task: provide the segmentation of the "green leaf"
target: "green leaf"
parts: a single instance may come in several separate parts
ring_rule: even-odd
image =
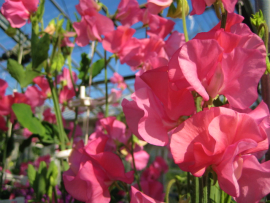
[[[48,34],[46,32],[43,37],[39,39],[38,35],[32,29],[31,47],[32,65],[32,69],[34,69],[38,68],[38,66],[48,58],[48,54],[50,43],[50,39]]]
[[[33,165],[32,164],[28,164],[27,174],[29,182],[32,188],[34,186],[34,182],[36,178],[36,171]]]
[[[8,61],[7,68],[12,77],[16,79],[20,84],[23,82],[24,78],[25,74],[24,76],[24,70],[23,66],[18,63],[18,62],[12,59],[8,59]]]
[[[45,5],[45,0],[40,0],[40,1],[37,12],[36,13],[37,19],[39,23],[41,21],[44,14],[45,8],[44,3]]]
[[[37,188],[36,192],[37,194],[38,200],[42,200],[41,199],[46,192],[47,184],[46,179],[47,167],[45,162],[44,161],[40,162],[40,163],[38,171],[38,175],[35,182],[34,189],[35,187]]]
[[[92,64],[92,78],[93,78],[99,74],[105,66],[105,60],[103,59],[101,59],[97,61]]]
[[[33,82],[33,79],[38,76],[42,75],[41,73],[31,70],[27,70],[24,72],[24,76],[25,75],[23,80],[20,84],[22,88],[26,87]]]
[[[39,120],[35,117],[33,116],[32,111],[30,106],[23,103],[16,103],[12,105],[12,109],[21,125],[26,128],[30,131],[35,134],[41,134],[41,135],[45,134],[45,130],[43,126]]]
[[[32,83],[33,79],[38,76],[43,74],[36,71],[31,70],[29,66],[27,66],[27,70],[25,71],[22,65],[21,65],[16,61],[12,59],[8,59],[8,64],[7,68],[12,77],[16,79],[21,86],[23,88],[27,86]]]
[[[61,52],[60,53],[58,52],[55,56],[51,66],[51,71],[53,71],[58,70],[56,71],[60,72],[65,62],[65,60]]]
[[[6,34],[10,37],[12,37],[16,34],[17,30],[18,29],[11,27],[9,24],[9,26],[5,31]]]
[[[82,53],[81,56],[81,60],[80,65],[78,78],[82,80],[82,84],[88,84],[89,78],[89,72],[91,60],[88,57],[86,53]]]

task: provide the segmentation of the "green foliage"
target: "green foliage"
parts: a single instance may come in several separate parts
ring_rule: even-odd
[[[266,21],[265,20],[263,14],[261,10],[260,10],[254,14],[252,14],[252,17],[250,19],[251,23],[256,27],[259,32],[258,34],[262,39],[265,33],[265,30],[263,26],[260,30],[260,28],[261,24],[265,24],[264,23],[266,24]]]
[[[189,12],[189,8],[188,4],[186,0],[174,0],[173,4],[172,2],[171,4],[168,11],[167,16],[167,17],[176,18],[182,18],[182,12],[184,9],[185,14],[185,16],[187,16]],[[183,9],[182,3],[183,5],[183,1],[185,1],[184,3],[184,7]]]
[[[45,121],[42,121],[42,125],[45,130],[45,132],[44,134],[40,133],[33,134],[28,138],[24,140],[21,144],[19,148],[20,152],[22,152],[24,151],[26,147],[30,146],[32,138],[38,138],[40,143],[44,145],[45,146],[53,144],[58,144],[60,140],[55,138],[59,137],[58,127],[56,125],[49,123]]]
[[[61,52],[57,52],[57,54],[55,54],[51,67],[51,71],[53,71],[58,70],[56,71],[60,72],[65,62],[65,60]]]
[[[21,86],[22,88],[26,87],[30,84],[31,84],[34,78],[40,75],[42,74],[36,71],[32,71],[34,70],[28,69],[24,70],[23,66],[21,65],[16,61],[12,59],[8,59],[7,69],[13,78],[15,78]]]
[[[46,194],[52,199],[52,192],[57,183],[58,169],[54,162],[52,161],[47,170],[47,166],[44,161],[40,162],[40,163],[38,171],[35,170],[34,166],[30,164],[28,165],[28,169],[27,171],[30,185],[32,186],[36,195],[36,200],[40,201],[45,193]]]
[[[44,4],[45,6],[45,0],[40,0],[40,1],[37,12],[36,13],[36,17],[38,22],[40,22],[41,21],[44,14],[45,8]]]
[[[45,134],[45,130],[41,122],[37,118],[33,116],[31,108],[29,105],[22,103],[16,103],[12,105],[12,109],[14,112],[19,122],[22,126],[26,128],[30,131],[35,134],[41,134],[41,135]]]
[[[46,33],[45,32],[44,36],[39,39],[38,35],[36,34],[34,30],[32,30],[31,47],[32,65],[32,69],[34,70],[39,67],[39,65],[45,61],[48,57],[48,53],[50,44],[50,39],[48,34]]]
[[[87,54],[83,53],[81,56],[80,69],[79,67],[80,74],[79,72],[78,78],[82,80],[81,86],[82,85],[88,85],[89,81],[90,71],[91,70],[90,67],[91,61],[88,57]],[[105,66],[105,61],[104,59],[100,59],[92,64],[92,78],[96,77],[102,70]]]
[[[9,24],[9,26],[5,31],[5,32],[8,36],[12,37],[16,34],[17,30],[18,29],[11,27]]]

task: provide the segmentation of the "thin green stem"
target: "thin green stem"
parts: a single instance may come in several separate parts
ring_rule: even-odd
[[[184,0],[182,0],[182,14],[183,28],[184,32],[185,40],[187,43],[189,41],[187,29],[186,22],[186,15],[184,7],[185,7],[186,1]]]
[[[169,196],[171,188],[176,181],[177,180],[173,179],[171,180],[170,180],[167,186],[166,191],[165,202],[168,203],[169,203]]]
[[[138,185],[139,190],[142,191],[142,188],[141,187],[139,178],[138,173],[136,167],[134,155],[134,149],[133,151],[134,142],[132,137],[131,140],[131,149],[132,161],[135,174],[134,174],[136,181]]]
[[[53,101],[54,105],[55,112],[58,126],[59,133],[60,147],[61,150],[65,150],[65,144],[66,134],[65,134],[63,125],[61,113],[59,105],[58,96],[52,80],[48,75],[47,78],[51,91]]]
[[[187,172],[187,193],[191,194],[190,193],[190,174],[191,173]]]
[[[54,202],[57,203],[58,201],[57,195],[56,186],[55,186],[53,190],[54,198]]]
[[[107,63],[108,63],[106,58],[107,52],[108,51],[104,50],[104,56],[105,60],[104,64],[105,68],[105,80],[104,78],[105,86],[105,91],[106,95],[105,96],[106,100],[105,107],[105,117],[108,117],[108,112],[109,114],[108,110],[109,112],[108,106],[109,108],[108,101],[108,88],[107,73]]]

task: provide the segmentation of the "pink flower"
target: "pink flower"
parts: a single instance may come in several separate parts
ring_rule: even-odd
[[[138,52],[140,45],[140,43],[138,43],[138,39],[132,37],[136,30],[131,28],[128,28],[124,26],[118,26],[117,29],[111,32],[105,34],[105,36],[102,42],[104,49],[112,53],[114,53],[119,57],[121,64],[125,63],[125,61],[127,61]]]
[[[31,107],[33,107],[33,108],[38,106],[42,106],[44,103],[44,101],[48,98],[43,96],[45,95],[35,86],[28,86],[28,87],[25,93],[26,96],[29,100]]]
[[[85,10],[84,14],[82,18],[81,22],[77,22],[73,23],[73,26],[77,34],[76,43],[80,46],[86,46],[89,42],[90,40],[94,41],[95,40],[101,41],[101,35],[103,35],[114,30],[114,26],[112,20],[107,17],[100,14],[94,9],[88,8],[90,9]]]
[[[150,12],[154,14],[157,14],[167,7],[169,7],[173,1],[174,0],[147,0],[147,7]]]
[[[216,107],[198,113],[184,122],[176,128],[173,132],[170,145],[171,151],[175,162],[182,170],[191,172],[194,176],[202,176],[207,168],[210,167],[217,173],[220,188],[230,195],[237,198],[242,198],[242,196],[239,192],[241,189],[238,181],[244,173],[243,165],[243,161],[247,155],[262,151],[268,149],[268,138],[266,133],[267,131],[255,120],[247,114],[235,112],[233,110],[221,107]],[[259,180],[259,184],[263,184],[263,180]]]
[[[164,146],[169,142],[168,132],[177,126],[181,121],[181,116],[188,116],[194,113],[195,109],[192,95],[187,89],[177,90],[175,89],[169,79],[167,72],[167,67],[163,67],[155,69],[146,72],[139,77],[136,77],[135,86],[135,91],[131,97],[133,101],[129,101],[125,99],[122,102],[123,111],[125,115],[128,126],[137,137],[144,140],[153,145]],[[138,80],[141,80],[140,85],[138,85]]]
[[[48,122],[51,123],[56,124],[56,118],[55,114],[53,114],[51,113],[51,109],[50,108],[46,108],[48,109],[44,110],[43,115],[43,120]]]
[[[169,63],[169,76],[171,81],[175,83],[178,89],[187,88],[191,90],[195,90],[207,102],[211,96],[212,100],[218,95],[224,95],[228,100],[230,105],[235,108],[244,109],[249,107],[257,98],[257,85],[266,68],[265,59],[265,52],[262,54],[262,50],[250,49],[247,47],[236,47],[224,48],[220,46],[219,41],[211,39],[205,39],[201,40],[197,39],[193,39],[182,46],[172,57]],[[223,41],[225,47],[227,42],[228,41],[233,40],[235,35],[227,35],[227,40]],[[258,43],[257,39],[254,43]],[[245,81],[251,81],[248,83]]]
[[[118,12],[116,16],[116,19],[120,21],[122,25],[130,27],[131,26],[136,23],[140,21],[141,11],[138,4],[137,0],[121,0],[121,1],[118,6]]]
[[[0,130],[5,131],[7,131],[8,130],[5,118],[4,117],[0,115]]]
[[[93,9],[97,11],[100,10],[100,6],[93,0],[79,0],[79,4],[75,6],[80,15],[82,15],[82,16],[86,14],[84,13],[86,13],[88,9]]]
[[[111,88],[111,92],[108,99],[110,101],[108,102],[112,104],[112,106],[118,106],[119,104],[119,99],[121,98],[122,94],[122,90],[112,89]]]
[[[62,104],[67,105],[67,102],[75,96],[75,93],[73,88],[71,89],[70,90],[67,86],[63,86],[65,87],[61,90],[59,97],[59,102]]]
[[[143,203],[141,202],[148,203],[163,203],[161,202],[156,200],[150,197],[136,189],[135,187],[131,186],[131,199],[130,203]]]
[[[35,78],[34,77],[33,82],[39,86],[42,91],[41,92],[43,97],[46,98],[51,96],[51,92],[49,84],[47,80],[44,76],[39,76]]]
[[[216,1],[214,0],[191,0],[193,9],[191,13],[191,15],[197,14],[198,15],[202,14],[204,11],[206,6],[210,6]],[[233,13],[234,11],[235,5],[237,2],[237,0],[229,0],[231,1],[225,0],[221,0],[223,4],[225,9],[230,13]]]
[[[8,83],[4,80],[0,79],[0,97],[3,97],[5,94],[6,90],[8,86]]]
[[[62,74],[58,75],[57,79],[57,83],[62,83],[63,86],[66,86],[71,89],[73,88],[73,86],[69,70],[68,68],[63,68],[63,70]],[[75,84],[76,84],[76,83],[78,79],[77,75],[73,70],[72,72],[72,77]]]
[[[17,28],[19,28],[26,24],[26,22],[29,18],[30,19],[31,14],[37,11],[39,0],[5,0],[5,3],[2,5],[1,12],[7,19],[10,23],[12,27]]]
[[[157,156],[153,163],[145,170],[143,172],[141,176],[141,180],[148,180],[146,181],[152,180],[156,180],[160,177],[161,173],[166,173],[168,170],[168,166],[166,162],[162,157],[158,156]]]
[[[116,72],[115,72],[111,78],[110,79],[111,83],[116,84],[117,84],[117,88],[120,88],[122,90],[126,89],[127,86],[125,82],[124,83],[124,78]]]
[[[164,48],[169,58],[171,58],[174,53],[185,43],[185,39],[184,34],[177,32],[179,31],[174,31],[169,37],[166,41],[165,44]]]
[[[90,142],[84,147],[82,141],[78,143],[72,152],[69,158],[70,166],[68,171],[64,172],[63,176],[64,184],[66,189],[74,198],[87,203],[94,202],[110,202],[110,198],[109,187],[114,181],[122,181],[131,184],[134,178],[133,175],[133,171],[125,173],[125,169],[123,164],[120,158],[115,154],[111,152],[104,152],[104,148],[107,141],[107,137],[100,137]]]
[[[143,195],[143,197],[147,199],[148,201],[145,202],[159,202],[163,201],[164,197],[163,189],[163,185],[160,182],[156,181],[141,181],[140,184],[142,189]],[[139,196],[137,196],[137,200],[141,200],[137,202],[144,202],[143,199],[139,198]],[[138,189],[138,184],[134,185],[134,188]],[[132,195],[133,197],[133,193],[132,191]],[[149,200],[152,199],[152,201]],[[131,201],[132,203],[132,200]]]
[[[146,151],[142,150],[135,152],[134,153],[134,157],[135,165],[137,170],[143,170],[147,165],[148,161],[150,157],[150,156]],[[132,157],[132,155],[130,154],[128,154],[125,159],[130,163],[131,163],[132,168],[134,168]]]
[[[150,29],[150,30],[147,31],[147,34],[152,35],[156,35],[160,37],[160,38],[164,38],[171,32],[174,27],[175,23],[171,20],[164,18],[150,12],[149,9],[145,9],[143,14],[142,17],[142,21],[144,25],[148,25]]]

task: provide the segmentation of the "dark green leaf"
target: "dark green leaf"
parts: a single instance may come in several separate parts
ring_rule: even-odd
[[[23,81],[20,83],[22,88],[26,87],[33,82],[33,79],[38,76],[42,75],[41,73],[31,70],[26,70],[25,72],[25,76]]]
[[[39,120],[35,117],[33,116],[32,111],[30,106],[23,103],[16,103],[12,105],[12,108],[18,120],[22,126],[26,128],[30,131],[35,134],[39,134],[41,135],[45,134],[45,130],[43,126]]]
[[[88,57],[86,53],[82,53],[81,56],[81,60],[80,65],[78,78],[82,80],[82,84],[88,84],[89,78],[89,72],[91,60]]]
[[[92,78],[93,78],[99,74],[105,66],[105,60],[103,59],[101,59],[97,61],[92,64]]]
[[[34,31],[33,29],[32,31],[31,46],[32,64],[32,69],[34,69],[38,68],[38,66],[48,58],[48,54],[50,43],[50,39],[48,34],[46,32],[43,37],[39,39],[39,38]]]

